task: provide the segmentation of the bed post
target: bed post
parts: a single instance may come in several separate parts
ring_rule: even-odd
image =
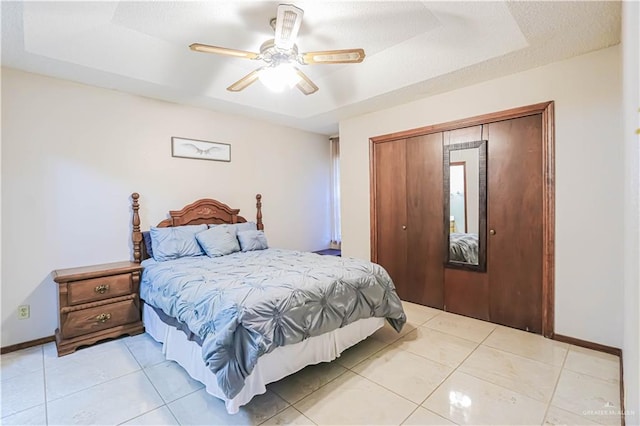
[[[140,231],[140,219],[138,211],[139,207],[138,198],[139,200],[139,194],[134,192],[131,196],[132,198],[132,208],[133,212],[132,225],[132,233],[133,251],[134,263],[141,263],[141,250],[142,234]]]
[[[257,212],[256,216],[257,222],[257,229],[260,230],[264,230],[264,226],[262,221],[262,217],[261,206],[262,206],[261,201],[262,195],[257,193],[256,198],[256,204]]]

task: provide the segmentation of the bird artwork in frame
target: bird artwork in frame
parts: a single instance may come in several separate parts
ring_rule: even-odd
[[[172,156],[181,158],[200,159],[208,160],[229,162],[231,161],[230,152],[230,144],[213,142],[198,140],[175,137],[172,137]]]

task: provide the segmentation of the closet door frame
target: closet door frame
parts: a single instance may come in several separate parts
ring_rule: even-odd
[[[554,116],[554,101],[541,103],[433,125],[374,137],[370,138],[370,226],[371,260],[377,263],[377,244],[376,231],[377,227],[376,204],[376,184],[375,179],[376,161],[374,153],[374,144],[388,142],[484,124],[539,114],[542,116],[542,190],[543,208],[542,219],[543,248],[542,261],[542,335],[548,338],[554,337],[555,267],[555,139]]]

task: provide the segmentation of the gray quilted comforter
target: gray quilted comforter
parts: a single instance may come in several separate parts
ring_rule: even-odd
[[[478,264],[478,253],[479,249],[478,242],[478,234],[472,233],[450,233],[450,260],[455,261],[473,264]]]
[[[187,326],[202,342],[202,356],[207,365],[216,376],[219,387],[229,399],[237,395],[244,385],[244,380],[252,371],[259,357],[281,346],[294,343],[341,327],[363,318],[374,317],[385,318],[399,332],[407,319],[388,273],[379,265],[363,260],[276,249],[269,249],[244,253],[240,252],[218,258],[200,257],[188,257],[162,262],[145,259],[140,289],[142,299]]]

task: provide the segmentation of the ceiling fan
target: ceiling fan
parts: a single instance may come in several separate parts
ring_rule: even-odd
[[[277,16],[270,23],[275,32],[275,37],[263,43],[260,48],[260,53],[239,50],[197,43],[193,43],[189,46],[191,50],[199,52],[212,53],[234,57],[262,61],[264,65],[248,74],[228,87],[229,91],[238,92],[244,89],[259,79],[267,86],[281,90],[287,86],[291,87],[295,86],[306,95],[314,94],[319,88],[295,65],[359,63],[365,59],[365,53],[363,49],[353,49],[318,51],[299,53],[295,42],[302,22],[303,10],[292,5],[286,4],[280,4],[277,9]]]

